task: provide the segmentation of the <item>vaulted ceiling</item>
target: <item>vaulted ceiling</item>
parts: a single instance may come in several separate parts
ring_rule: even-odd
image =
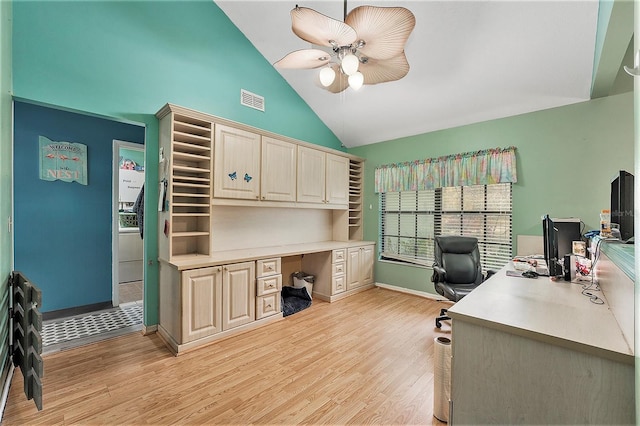
[[[336,94],[325,91],[318,82],[318,70],[278,69],[282,76],[348,148],[575,103],[632,90],[634,81],[621,70],[622,65],[633,65],[633,2],[622,0],[600,4],[597,0],[561,1],[551,0],[491,1],[419,0],[415,1],[349,1],[348,11],[360,5],[405,7],[415,14],[416,27],[406,43],[405,52],[411,68],[407,76],[398,81],[364,86],[358,91],[349,90]],[[253,1],[219,0],[215,2],[272,65],[291,51],[313,47],[292,33],[290,12],[296,1]],[[300,2],[298,4],[339,20],[343,19],[344,1],[334,0]]]

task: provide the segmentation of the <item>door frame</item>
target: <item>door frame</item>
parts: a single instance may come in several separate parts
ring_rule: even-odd
[[[112,171],[112,305],[115,307],[119,306],[119,204],[119,154],[120,148],[123,148],[142,151],[145,154],[145,144],[141,144],[114,139],[113,144]],[[145,157],[144,163],[147,162]]]

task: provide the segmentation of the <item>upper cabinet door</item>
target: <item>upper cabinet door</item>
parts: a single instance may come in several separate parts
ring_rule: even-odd
[[[261,137],[257,134],[226,126],[215,124],[214,157],[214,197],[259,200],[260,194]]]
[[[297,149],[295,144],[264,136],[263,135],[262,140],[261,194],[261,199],[271,201],[296,201],[296,153]]]
[[[325,203],[325,172],[326,156],[325,152],[299,145],[298,150],[297,191],[297,202]]]
[[[348,205],[349,197],[349,158],[327,153],[326,156],[326,202],[330,204],[338,204],[346,206]]]

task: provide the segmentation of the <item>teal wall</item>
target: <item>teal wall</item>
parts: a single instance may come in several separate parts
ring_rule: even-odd
[[[74,1],[17,1],[13,3],[13,90],[16,97],[91,113],[134,121],[146,125],[146,159],[158,159],[158,123],[154,114],[167,102],[187,107],[316,144],[341,149],[339,141],[285,81],[211,0],[193,1],[127,2],[78,0]],[[155,325],[158,319],[158,297],[157,236],[150,232],[145,242],[145,273],[145,325]],[[239,105],[241,87],[265,97],[266,113]],[[157,161],[146,161],[146,187],[157,186]],[[144,220],[146,229],[156,228],[157,212],[149,208]],[[157,191],[145,191],[145,206],[157,205]]]
[[[588,230],[599,227],[599,211],[609,206],[610,180],[619,169],[634,171],[634,132],[633,93],[598,99],[557,108],[369,145],[348,150],[353,154],[366,158],[365,173],[365,239],[378,241],[378,195],[373,192],[374,170],[379,165],[441,156],[496,147],[516,146],[518,181],[513,187],[513,221],[514,253],[516,235],[541,235],[541,216],[547,213],[554,217],[578,217],[584,221]],[[435,294],[428,269],[378,262],[375,269],[377,282]]]
[[[8,279],[12,266],[12,237],[8,230],[7,221],[11,214],[11,182],[12,146],[11,122],[12,116],[11,90],[12,80],[12,55],[11,50],[12,28],[11,24],[12,2],[0,1],[0,370],[0,379],[9,371],[4,368],[9,356],[8,343],[8,323],[7,319],[9,303]],[[0,384],[5,382],[1,379]]]

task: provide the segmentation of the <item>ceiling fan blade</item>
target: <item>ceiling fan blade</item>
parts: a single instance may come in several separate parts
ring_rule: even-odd
[[[317,49],[304,49],[291,52],[274,64],[275,67],[285,69],[311,69],[320,67],[326,64],[330,61],[330,54],[324,51]]]
[[[338,93],[343,91],[349,86],[348,81],[348,76],[341,72],[339,65],[335,64],[330,67],[336,72],[335,79],[332,84],[325,89],[333,93]]]
[[[368,57],[382,60],[395,57],[404,50],[404,46],[415,25],[415,17],[408,9],[400,7],[387,7],[361,6],[352,10],[344,21],[356,31],[358,40],[363,40],[366,44],[358,50]]]
[[[318,45],[332,47],[331,41],[333,41],[339,46],[349,45],[355,41],[357,37],[356,31],[345,23],[326,16],[312,9],[303,7],[296,7],[291,11],[292,23],[292,30],[297,36],[308,42]]]
[[[364,75],[364,84],[375,84],[398,80],[406,76],[410,68],[404,52],[404,51],[395,57],[384,60],[379,60],[371,58],[365,63],[360,63],[359,71]]]

